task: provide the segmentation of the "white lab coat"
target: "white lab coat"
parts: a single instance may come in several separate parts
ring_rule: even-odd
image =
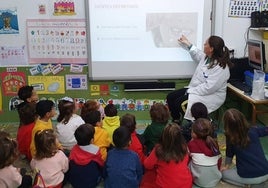
[[[208,63],[206,66],[205,56],[204,52],[198,49],[194,46],[192,46],[189,52],[193,60],[199,63],[193,75],[189,85],[189,89],[186,91],[189,93],[187,109],[184,118],[190,120],[194,119],[191,114],[190,110],[192,105],[197,102],[201,102],[206,105],[208,110],[208,114],[218,109],[224,102],[226,97],[227,81],[230,77],[230,73],[228,65],[224,69],[218,65],[217,65],[212,68],[208,69]]]

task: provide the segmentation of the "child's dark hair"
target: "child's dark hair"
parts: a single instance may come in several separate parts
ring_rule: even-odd
[[[4,131],[0,131],[0,169],[1,169],[10,165],[18,158],[19,154],[19,152],[17,147],[17,143],[15,140],[11,139],[9,134],[8,133]]]
[[[94,138],[95,130],[93,126],[89,124],[83,124],[79,126],[76,130],[74,134],[75,137],[78,145],[80,146],[84,146],[89,145],[92,139]]]
[[[155,103],[155,104],[151,106],[150,111],[150,116],[152,121],[154,122],[166,124],[168,121],[170,116],[168,108],[164,104],[160,103]]]
[[[130,114],[126,113],[128,114],[123,115],[120,120],[120,126],[124,126],[128,128],[131,133],[133,133],[135,131],[136,127],[136,119],[134,115]]]
[[[123,148],[127,147],[131,139],[131,134],[128,128],[123,126],[118,127],[120,128],[115,129],[115,130],[113,134],[113,141],[116,148],[123,149]]]
[[[18,110],[18,111],[20,122],[21,123],[20,126],[27,125],[34,122],[35,121],[37,117],[36,108],[36,103],[27,103],[23,102],[23,106],[22,104],[21,106]]]
[[[47,113],[51,111],[55,105],[53,102],[54,101],[48,100],[42,100],[38,102],[36,106],[36,110],[37,114],[41,117],[39,118],[43,118],[46,114]]]
[[[67,124],[72,116],[74,112],[75,108],[75,104],[76,103],[65,100],[60,100],[58,105],[59,113],[58,118],[57,116],[57,121],[59,122],[63,121],[63,124]]]
[[[105,106],[104,111],[106,116],[110,117],[117,116],[117,110],[114,104],[109,104]]]
[[[173,123],[168,123],[165,127],[160,138],[159,143],[156,147],[156,154],[157,158],[166,162],[171,162],[169,161],[173,160],[177,163],[183,160],[188,151],[187,149],[187,145],[183,136],[181,133],[180,127],[177,124]]]
[[[36,148],[36,153],[35,158],[38,160],[45,158],[49,158],[53,156],[57,153],[58,149],[56,141],[56,136],[53,131],[52,129],[44,129],[46,130],[41,130],[36,132],[34,139]]]
[[[193,104],[191,108],[191,112],[192,116],[196,119],[201,118],[208,118],[208,112],[207,108],[204,104],[200,102],[197,102]]]
[[[95,127],[98,122],[101,122],[101,113],[97,110],[92,110],[94,111],[90,111],[82,115],[84,116],[81,116],[82,118],[85,122],[85,123],[93,125]]]
[[[205,118],[199,118],[193,123],[192,128],[193,134],[194,132],[197,137],[197,138],[201,139],[205,141],[207,146],[211,149],[214,155],[218,155],[220,153],[219,151],[219,147],[217,142],[213,137],[212,139],[213,133],[213,126],[211,125],[211,121]]]
[[[23,86],[19,89],[18,93],[18,97],[22,100],[26,102],[28,101],[26,100],[32,96],[33,89],[34,90],[33,86]]]

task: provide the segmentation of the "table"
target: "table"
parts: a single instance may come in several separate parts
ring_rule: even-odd
[[[267,113],[268,115],[268,108],[266,109],[259,109],[258,107],[262,105],[268,105],[268,99],[258,100],[256,100],[252,98],[248,95],[244,94],[244,91],[241,90],[237,88],[229,83],[227,85],[228,91],[234,94],[238,97],[251,104],[252,108],[252,124],[255,125],[256,123],[257,115],[259,114],[263,114]]]

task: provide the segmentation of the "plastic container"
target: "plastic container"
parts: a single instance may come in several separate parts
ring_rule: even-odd
[[[252,85],[254,73],[249,71],[245,71],[244,74],[245,78],[245,82],[248,86],[252,87]],[[268,73],[266,73],[265,76],[265,82],[268,82]]]

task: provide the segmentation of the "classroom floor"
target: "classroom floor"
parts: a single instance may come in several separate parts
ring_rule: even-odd
[[[0,126],[1,128],[0,130],[4,130],[10,133],[13,138],[16,138],[16,136],[18,125],[17,123],[7,123]],[[218,140],[220,147],[221,152],[224,159],[225,153],[225,136],[223,135],[221,127],[219,127],[218,134]],[[31,170],[29,164],[29,163],[27,160],[20,158],[13,164],[17,167],[24,168],[26,168],[29,174],[31,174]],[[150,122],[151,121],[137,121],[137,131],[138,133],[142,133],[146,127]],[[222,181],[221,182],[220,181],[216,187],[217,188],[237,188],[237,186],[234,186]],[[263,146],[266,156],[268,156],[268,146],[267,148],[268,143],[268,139],[264,137],[265,138],[261,138],[261,141],[264,147]],[[266,184],[260,185],[250,186],[253,188],[268,188],[268,181],[264,183]],[[97,187],[100,188],[104,187],[103,182]],[[64,186],[64,188],[72,188],[72,186],[68,184],[69,185]],[[198,188],[197,186],[193,186],[193,188]],[[262,126],[264,125],[259,125]]]

